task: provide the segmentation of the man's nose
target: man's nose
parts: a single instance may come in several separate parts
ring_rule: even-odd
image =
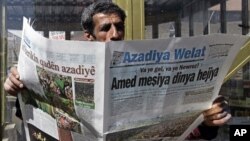
[[[117,28],[113,25],[112,24],[110,31],[110,40],[114,41],[121,40],[118,33]]]

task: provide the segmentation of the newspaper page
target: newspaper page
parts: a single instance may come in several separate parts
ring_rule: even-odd
[[[202,122],[201,112],[209,108],[212,104],[213,100],[217,97],[224,78],[233,60],[240,48],[246,41],[247,37],[217,34],[218,35],[211,35],[186,38],[180,38],[156,40],[111,42],[109,45],[107,56],[112,58],[106,57],[106,66],[109,66],[106,71],[105,79],[109,81],[108,88],[106,92],[105,106],[105,113],[108,118],[104,118],[106,137],[107,141],[120,140],[160,140],[165,138],[165,140],[182,140],[198,125]]]
[[[247,41],[247,37],[230,35],[214,35],[185,38],[179,38],[137,41],[121,41],[105,43],[99,42],[75,41],[67,41],[47,39],[43,37],[32,29],[25,19],[18,65],[18,69],[21,79],[27,88],[19,97],[24,121],[27,141],[47,140],[52,141],[115,141],[136,140],[140,141],[147,140],[184,140],[187,135],[197,126],[202,122],[201,112],[210,107],[212,102],[217,96],[224,78],[235,56],[243,44]]]
[[[36,140],[63,141],[81,140],[84,135],[84,140],[89,141],[94,141],[101,137],[101,133],[103,133],[103,99],[104,93],[103,89],[104,77],[102,76],[95,75],[97,69],[103,76],[104,68],[105,43],[92,42],[68,41],[49,40],[43,37],[32,29],[25,19],[18,65],[18,69],[21,78],[28,90],[22,92],[20,99],[21,106],[26,129],[27,140],[36,141]],[[100,83],[96,83],[95,81],[100,81]]]

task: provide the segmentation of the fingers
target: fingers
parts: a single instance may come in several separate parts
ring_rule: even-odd
[[[4,88],[6,92],[14,96],[16,96],[17,93],[15,92],[18,90],[14,89],[17,87],[13,87],[15,86],[9,81],[11,80],[7,79],[4,84]]]
[[[18,79],[20,79],[19,75],[16,75],[12,73],[10,73],[8,78],[10,82],[9,84],[12,84],[10,86],[17,89],[17,88],[21,88],[19,89],[23,88],[23,83]]]
[[[15,76],[17,76],[18,75],[19,77],[19,74],[16,67],[11,67],[10,72]]]
[[[17,94],[21,89],[17,86],[11,82],[9,78],[7,78],[4,84],[4,88],[6,92],[14,96],[18,95]]]
[[[217,103],[221,103],[221,102],[225,101],[225,97],[224,97],[220,95],[213,101],[213,104]]]
[[[210,116],[203,117],[206,119],[204,120],[218,120],[223,118],[227,116],[228,112],[224,111],[223,112],[217,113]]]
[[[20,77],[16,67],[12,67],[10,72],[11,72],[8,76],[8,77],[5,82],[4,84],[4,88],[6,92],[12,95],[16,96],[19,91],[24,88],[24,86],[22,82],[21,80],[20,82]]]
[[[223,118],[219,118],[211,120],[212,119],[207,119],[203,122],[208,126],[221,126],[228,122],[231,118],[232,117],[231,114],[227,113]]]
[[[218,97],[214,102],[211,108],[203,112],[204,118],[204,123],[209,126],[220,126],[224,124],[230,120],[231,116],[231,114],[229,112],[228,102],[226,101],[224,97]]]
[[[220,113],[224,111],[228,108],[227,103],[223,101],[223,102],[214,103],[211,108],[203,112],[204,117],[208,117],[218,113]]]

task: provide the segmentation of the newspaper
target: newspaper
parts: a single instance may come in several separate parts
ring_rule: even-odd
[[[212,35],[183,38],[159,39],[155,40],[103,42],[73,41],[52,40],[43,37],[32,29],[25,19],[24,21],[21,46],[18,65],[18,69],[21,79],[27,88],[19,97],[24,121],[27,141],[45,140],[54,141],[117,141],[134,140],[138,141],[151,140],[184,140],[187,135],[203,121],[201,112],[211,107],[213,100],[217,97],[224,78],[232,62],[240,48],[249,39],[245,36],[216,34]]]

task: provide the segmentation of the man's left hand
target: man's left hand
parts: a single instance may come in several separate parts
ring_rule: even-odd
[[[220,126],[226,124],[231,118],[231,114],[229,112],[229,108],[228,103],[223,96],[219,96],[213,103],[212,107],[209,109],[203,112],[204,117],[204,121],[203,123],[208,126]]]

